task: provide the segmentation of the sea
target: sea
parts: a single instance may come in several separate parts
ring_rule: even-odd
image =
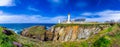
[[[14,31],[15,33],[20,34],[24,29],[34,26],[45,26],[47,30],[48,29],[51,29],[49,28],[57,24],[53,23],[6,23],[4,24],[0,24],[0,26],[5,27],[10,30]]]

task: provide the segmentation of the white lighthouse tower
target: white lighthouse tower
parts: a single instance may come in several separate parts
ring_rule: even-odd
[[[68,16],[67,23],[71,23],[70,17],[70,13],[68,13]]]
[[[59,18],[58,21],[59,25],[61,22],[61,20]]]

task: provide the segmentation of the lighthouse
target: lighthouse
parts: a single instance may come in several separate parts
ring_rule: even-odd
[[[68,16],[67,23],[71,23],[70,17],[70,13],[68,13]]]
[[[59,25],[61,22],[61,20],[59,18],[58,21]]]

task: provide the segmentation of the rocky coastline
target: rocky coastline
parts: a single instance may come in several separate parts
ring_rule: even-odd
[[[57,25],[51,27],[49,30],[46,30],[46,27],[45,26],[32,26],[32,27],[30,27],[23,30],[20,35],[18,35],[12,31],[7,29],[3,27],[0,28],[0,32],[1,34],[0,35],[6,36],[6,38],[8,38],[8,40],[7,41],[10,41],[11,43],[10,43],[11,45],[8,45],[8,46],[12,46],[12,47],[26,47],[27,46],[27,47],[49,47],[49,46],[53,46],[53,47],[70,47],[71,46],[71,47],[74,47],[77,46],[77,47],[84,47],[84,44],[86,44],[86,47],[89,47],[90,46],[90,47],[96,47],[96,46],[113,46],[116,45],[119,46],[119,44],[112,44],[113,42],[110,42],[110,44],[109,45],[106,44],[106,45],[101,45],[101,44],[99,45],[97,44],[98,42],[97,41],[100,41],[101,39],[100,38],[104,39],[102,38],[107,39],[107,41],[109,41],[109,39],[108,38],[113,38],[111,36],[115,36],[116,35],[116,33],[119,33],[119,31],[120,31],[119,28],[120,28],[120,26],[118,24],[112,25],[112,26],[110,24],[88,24],[88,25],[80,25],[80,24],[57,24]],[[103,38],[107,36],[108,38]],[[5,41],[4,39],[0,39],[0,40],[4,40]],[[110,41],[114,41],[112,39]],[[4,38],[4,37],[1,37],[1,38]],[[4,43],[1,43],[1,44],[4,44]],[[117,34],[118,36],[119,34]],[[112,45],[110,45],[111,43]],[[8,42],[5,42],[8,43]],[[72,45],[69,45],[72,44]],[[105,41],[105,42],[107,42]],[[89,43],[91,43],[89,44]],[[103,40],[104,41],[104,40]],[[100,43],[100,42],[99,42]],[[82,43],[83,43],[83,44]],[[103,43],[104,44],[104,43]],[[79,45],[78,45],[79,44]],[[91,45],[90,45],[91,44]]]

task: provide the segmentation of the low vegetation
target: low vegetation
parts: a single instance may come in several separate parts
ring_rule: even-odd
[[[9,36],[5,34],[4,33],[3,31],[5,28],[0,27],[0,47],[13,47],[14,45],[13,46],[12,42],[17,40],[16,39],[14,36],[15,35],[9,35]]]
[[[98,34],[93,35],[89,38],[84,40],[74,41],[60,42],[56,41],[58,42],[49,41],[45,42],[42,42],[38,40],[25,37],[21,36],[16,34],[11,31],[9,32],[12,32],[12,35],[8,35],[3,32],[3,31],[8,29],[0,27],[0,47],[16,47],[22,45],[22,47],[120,47],[120,40],[119,42],[120,38],[120,25],[118,24],[116,24],[112,26],[99,32]],[[70,25],[66,24],[57,24],[56,27],[61,26],[65,27],[70,26],[77,25],[79,24],[68,24]],[[15,45],[14,42],[18,43],[20,45]],[[89,25],[93,26],[91,24],[87,24],[87,27]],[[34,29],[32,30],[30,31],[32,31],[36,30]],[[82,26],[86,26],[86,25],[82,25]],[[99,25],[98,23],[97,25]]]

